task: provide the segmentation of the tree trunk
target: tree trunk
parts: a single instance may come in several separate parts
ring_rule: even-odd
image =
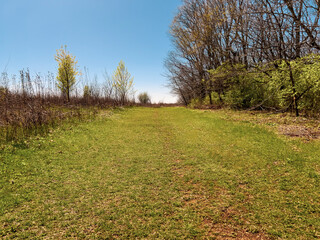
[[[213,104],[212,97],[212,92],[209,92],[209,102],[211,106]]]
[[[298,101],[296,97],[297,92],[296,91],[295,83],[293,75],[291,66],[289,62],[287,60],[286,62],[287,66],[289,67],[290,77],[291,84],[293,93],[293,97],[292,100],[295,113],[296,117],[300,116],[299,115],[298,105]]]

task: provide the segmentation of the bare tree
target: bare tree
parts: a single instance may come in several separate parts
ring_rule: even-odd
[[[169,54],[165,64],[168,71],[169,84],[174,92],[187,104],[194,98],[203,99],[208,96],[212,104],[211,94],[216,91],[221,101],[226,91],[236,83],[228,80],[234,77],[237,69],[242,72],[243,67],[249,72],[262,72],[269,77],[269,81],[273,81],[269,71],[284,71],[278,67],[284,62],[286,66],[287,76],[290,80],[290,96],[286,109],[293,109],[298,117],[299,101],[309,89],[298,89],[296,75],[291,62],[312,53],[318,53],[320,49],[319,36],[319,26],[320,6],[319,1],[313,0],[199,0],[185,0],[173,21],[170,29],[174,50]],[[211,71],[230,64],[231,74],[227,74],[223,77],[219,77]],[[265,83],[264,79],[261,84]]]

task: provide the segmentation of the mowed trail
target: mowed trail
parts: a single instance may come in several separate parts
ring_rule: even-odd
[[[116,112],[111,116],[102,116],[92,122],[80,124],[65,131],[57,130],[47,137],[37,140],[27,148],[18,148],[12,153],[7,151],[1,155],[0,226],[0,238],[79,239],[224,239],[248,239],[291,238],[308,239],[316,238],[320,228],[319,185],[320,180],[318,158],[320,154],[318,142],[306,144],[299,140],[288,140],[250,123],[232,122],[213,112],[194,111],[182,108],[134,108]]]

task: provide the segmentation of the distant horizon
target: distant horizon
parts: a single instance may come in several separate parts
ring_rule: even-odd
[[[79,1],[71,0],[66,1],[58,0],[54,2],[44,2],[40,0],[33,0],[26,2],[22,0],[15,0],[8,2],[3,2],[0,12],[0,28],[4,37],[0,47],[0,72],[7,71],[9,75],[19,75],[20,70],[29,69],[31,76],[40,73],[44,75],[48,72],[57,73],[57,64],[54,59],[55,52],[63,45],[67,45],[68,50],[78,61],[79,70],[88,69],[91,77],[98,76],[98,82],[103,82],[103,74],[106,70],[111,77],[120,60],[124,61],[129,71],[134,78],[134,87],[137,96],[140,92],[149,92],[152,102],[175,103],[177,99],[166,85],[168,80],[164,77],[165,71],[163,64],[167,54],[171,49],[171,44],[168,33],[170,24],[182,1],[178,0],[154,1],[138,0],[133,3],[129,0],[96,1],[93,5],[91,1],[83,0]]]

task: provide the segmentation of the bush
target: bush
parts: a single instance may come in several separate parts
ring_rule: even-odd
[[[268,95],[266,91],[266,87],[261,83],[251,76],[248,76],[244,77],[239,77],[232,85],[225,95],[225,103],[232,108],[237,109],[246,109],[251,108],[257,105],[262,102],[265,98],[265,95]]]
[[[147,104],[151,103],[151,99],[147,92],[142,92],[144,93],[140,93],[138,96],[138,99],[141,104]]]

